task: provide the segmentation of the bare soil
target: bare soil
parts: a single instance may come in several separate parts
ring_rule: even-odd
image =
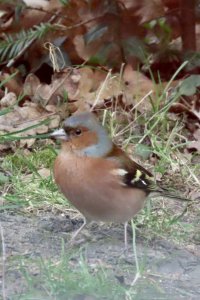
[[[17,212],[0,212],[0,220],[4,234],[4,243],[6,251],[6,260],[5,265],[6,271],[4,280],[6,285],[5,289],[7,300],[20,299],[20,295],[26,288],[26,282],[19,270],[19,258],[29,258],[33,259],[39,257],[46,259],[50,258],[55,260],[59,258],[61,251],[62,240],[65,240],[66,253],[69,249],[69,240],[72,232],[81,225],[81,219],[71,220],[69,217],[62,214],[49,212],[41,212],[37,215],[28,214],[24,214]],[[193,243],[189,245],[179,247],[163,238],[159,238],[148,240],[140,236],[140,232],[138,232],[136,241],[139,263],[143,268],[144,271],[141,278],[137,281],[136,286],[140,287],[136,299],[200,299],[200,245]],[[100,261],[114,270],[114,273],[120,284],[127,285],[133,281],[135,273],[135,261],[131,244],[131,233],[129,239],[130,247],[127,253],[123,253],[124,244],[123,241],[123,226],[115,225],[110,226],[106,225],[101,225],[90,226],[87,230],[87,234],[92,239],[88,242],[85,242],[81,245],[85,250],[88,264],[96,264]],[[80,299],[97,299],[95,298],[87,298],[82,295]],[[0,284],[3,278],[0,275]],[[34,269],[29,271],[34,273]],[[80,246],[73,246],[77,248]]]

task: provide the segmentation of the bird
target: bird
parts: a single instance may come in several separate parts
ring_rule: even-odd
[[[80,112],[69,117],[64,121],[63,128],[56,130],[49,135],[52,138],[61,140],[61,149],[55,161],[53,171],[55,181],[61,191],[67,199],[84,217],[84,222],[74,234],[71,240],[73,241],[86,224],[93,221],[124,223],[125,241],[125,247],[127,247],[127,224],[144,206],[146,200],[150,193],[155,192],[166,197],[183,199],[172,194],[168,193],[167,189],[162,188],[155,182],[151,172],[131,159],[126,152],[116,145],[112,140],[107,131],[100,123],[95,115],[91,112]]]

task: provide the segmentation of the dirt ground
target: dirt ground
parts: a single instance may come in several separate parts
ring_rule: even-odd
[[[77,219],[72,221],[68,217],[58,213],[46,212],[42,212],[38,215],[31,215],[15,213],[1,212],[0,218],[4,233],[6,254],[6,271],[5,280],[7,300],[16,299],[16,295],[20,295],[25,287],[25,283],[19,271],[16,258],[21,257],[36,258],[38,257],[55,259],[59,257],[61,250],[62,239],[64,239],[67,252],[68,242],[72,231],[80,226],[81,220]],[[144,271],[142,276],[137,282],[142,288],[136,299],[200,299],[200,245],[191,244],[184,247],[178,247],[173,243],[161,238],[157,238],[148,242],[137,233],[137,248],[139,263],[144,265]],[[94,225],[89,227],[88,231],[93,239],[84,245],[87,255],[88,264],[100,261],[104,261],[104,263],[111,266],[122,284],[132,282],[135,272],[135,266],[133,252],[131,245],[131,235],[129,239],[130,248],[125,255],[122,251],[124,246],[123,241],[123,227],[119,225],[114,225],[110,226],[106,225]],[[81,300],[86,299],[83,294]]]

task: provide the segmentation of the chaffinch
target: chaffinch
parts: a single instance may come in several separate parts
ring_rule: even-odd
[[[61,191],[72,204],[82,213],[85,218],[83,225],[77,230],[72,239],[74,239],[80,231],[86,225],[86,221],[94,221],[124,222],[126,231],[127,222],[139,211],[143,208],[145,200],[150,192],[155,192],[160,193],[167,197],[176,198],[176,196],[168,194],[166,190],[162,189],[155,184],[151,173],[143,167],[132,160],[129,157],[125,152],[114,144],[105,129],[97,120],[95,116],[89,112],[84,112],[70,117],[65,120],[63,128],[55,131],[50,136],[62,140],[61,152],[57,157],[54,166],[54,174],[55,180]],[[127,237],[125,233],[125,244],[127,244]]]

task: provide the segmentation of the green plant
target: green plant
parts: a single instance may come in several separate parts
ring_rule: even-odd
[[[36,295],[42,297],[52,297],[60,300],[63,299],[74,299],[79,296],[86,296],[94,297],[94,299],[122,299],[126,292],[126,288],[119,284],[119,282],[112,276],[112,272],[100,265],[95,267],[89,266],[82,251],[78,253],[70,253],[70,251],[66,254],[65,246],[63,241],[62,246],[62,252],[60,256],[60,260],[56,262],[52,260],[47,260],[39,259],[34,261],[28,260],[27,261],[23,260],[21,262],[20,272],[26,281],[27,287],[26,291],[20,297],[20,299],[32,299]],[[31,275],[31,270],[32,268],[37,270],[37,276]],[[134,291],[130,289],[129,294],[134,294]],[[19,299],[18,297],[13,299]]]
[[[49,31],[55,30],[55,25],[53,25],[49,23],[42,23],[39,25],[34,25],[33,28],[27,30],[23,30],[20,32],[14,35],[10,34],[4,36],[4,40],[0,42],[0,62],[3,63],[7,62],[7,61],[12,59],[19,55],[22,51],[36,39],[40,39],[46,35]]]

